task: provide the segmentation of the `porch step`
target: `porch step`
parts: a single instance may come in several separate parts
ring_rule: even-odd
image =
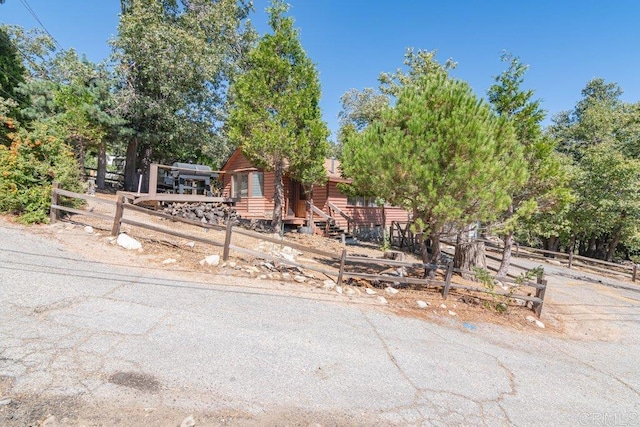
[[[344,234],[346,238],[353,238],[352,234],[347,232],[345,229],[333,223],[329,225],[328,232],[328,237],[333,238],[340,238]],[[322,230],[326,230],[327,221],[319,221],[317,220],[313,222],[317,228]]]

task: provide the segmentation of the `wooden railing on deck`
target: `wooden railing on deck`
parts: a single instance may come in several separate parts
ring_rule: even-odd
[[[351,223],[353,222],[353,218],[352,218],[344,212],[337,206],[331,202],[327,201],[327,206],[329,207],[330,211],[335,211],[347,221],[347,233],[351,233]]]

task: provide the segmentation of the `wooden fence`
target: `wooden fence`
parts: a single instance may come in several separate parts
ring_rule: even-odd
[[[62,190],[54,183],[51,205],[51,222],[55,222],[60,211],[83,215],[88,215],[112,222],[111,234],[116,237],[120,232],[121,225],[125,224],[222,248],[222,257],[224,261],[228,260],[231,251],[317,272],[336,278],[337,286],[343,285],[345,278],[364,279],[375,282],[384,282],[396,284],[411,285],[419,289],[439,288],[443,298],[447,298],[451,290],[463,290],[488,294],[494,298],[498,297],[508,303],[510,299],[518,299],[530,303],[537,316],[541,314],[547,282],[541,274],[536,282],[526,281],[520,284],[517,279],[509,278],[500,279],[501,282],[515,285],[512,290],[521,286],[533,288],[536,296],[516,294],[505,290],[497,290],[493,287],[482,287],[459,284],[452,281],[453,273],[476,274],[472,272],[454,269],[452,262],[442,265],[405,262],[387,259],[371,258],[359,256],[349,256],[346,249],[342,250],[340,257],[336,259],[336,254],[276,238],[234,226],[230,220],[225,226],[201,223],[200,221],[184,219],[148,209],[128,203],[125,195],[118,193],[116,202]],[[233,233],[280,245],[285,245],[301,251],[315,254],[327,259],[328,264],[338,264],[337,270],[315,265],[305,264],[231,244]],[[224,232],[224,242],[192,235],[170,229],[133,220],[123,217],[127,210],[187,224],[200,228],[212,229]],[[427,277],[411,277],[396,275],[363,273],[357,268],[371,265],[427,271],[440,272],[443,280]],[[60,203],[61,196],[115,205],[115,215],[111,216],[68,207]]]
[[[553,260],[560,262],[564,266],[570,269],[579,266],[601,273],[612,274],[616,274],[626,278],[629,276],[634,283],[638,275],[638,264],[626,265],[577,255],[572,252],[566,253],[546,250],[514,244],[512,248],[512,255],[516,257],[540,259],[546,262]],[[396,222],[392,222],[390,232],[390,242],[392,246],[397,247],[401,249],[406,248],[412,251],[418,251],[421,234],[412,232],[409,223],[403,224]],[[486,243],[488,250],[501,251],[503,246],[493,241],[480,239],[476,240]],[[501,262],[501,257],[487,255],[488,258]],[[455,243],[446,242],[451,245]]]

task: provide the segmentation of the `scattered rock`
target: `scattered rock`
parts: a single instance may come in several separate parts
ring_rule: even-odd
[[[406,260],[406,256],[404,252],[396,251],[385,251],[382,258],[387,259],[395,260],[403,262]]]
[[[448,313],[449,315],[453,316],[457,316],[457,313],[453,311],[449,310]]]
[[[299,283],[304,283],[307,279],[306,277],[299,275],[295,275],[297,276],[294,276],[293,280]]]
[[[427,308],[429,305],[429,303],[421,300],[418,300],[417,303],[418,307],[422,309]]]
[[[180,427],[192,427],[196,424],[192,414],[184,419],[180,425]]]
[[[249,266],[244,270],[247,272],[251,274],[258,273],[262,272],[261,271],[260,269],[254,266]]]
[[[162,261],[162,264],[166,265],[169,264],[176,263],[177,261],[177,260],[173,258],[169,258]]]
[[[200,265],[202,265],[206,264],[210,266],[218,266],[220,262],[220,256],[216,254],[212,255],[209,255],[204,259],[200,261]]]
[[[440,308],[445,309],[447,309],[447,307],[443,302],[440,306]]]
[[[272,264],[267,262],[265,262],[261,264],[261,266],[270,270],[274,270],[275,268],[276,267]]]
[[[336,284],[333,280],[329,279],[323,281],[323,288],[329,290],[335,288]]]
[[[335,288],[337,293],[340,294],[344,293],[343,292],[343,290],[342,286],[336,286],[336,288]]]
[[[353,288],[349,287],[345,287],[344,291],[346,295],[351,296],[355,295],[356,293],[356,292]]]
[[[536,319],[533,316],[529,315],[528,317],[527,315],[525,319],[530,323],[535,323]]]
[[[536,326],[540,328],[545,328],[545,327],[544,323],[536,319],[535,322]]]
[[[7,398],[5,398],[0,400],[0,406],[5,406],[11,404],[12,400],[13,399]]]
[[[265,274],[258,276],[257,279],[263,280],[267,279],[267,275],[263,275]]]
[[[236,268],[237,264],[236,262],[230,261],[228,264],[229,267],[232,268]]]
[[[84,227],[84,231],[89,234],[93,234],[94,232],[94,230],[92,226],[87,225],[87,226]]]
[[[392,294],[393,295],[398,293],[399,291],[396,289],[392,287],[386,287],[385,289],[388,294]]]
[[[365,291],[368,295],[374,295],[378,293],[374,290],[370,288],[366,288]]]
[[[378,303],[382,304],[386,304],[388,303],[386,299],[382,296],[378,296],[377,299]]]
[[[142,248],[142,246],[140,242],[124,233],[122,233],[118,236],[117,240],[117,244],[122,247],[129,250],[137,250]]]
[[[191,241],[191,242],[186,243],[186,247],[187,246],[191,248],[194,248],[195,246],[195,242]]]
[[[291,277],[290,273],[286,272],[282,273],[282,278],[286,280],[290,279]]]

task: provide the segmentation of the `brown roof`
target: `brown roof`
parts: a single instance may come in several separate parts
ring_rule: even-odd
[[[327,172],[327,176],[329,181],[338,182],[351,182],[351,180],[342,177],[341,173],[342,173],[340,165],[341,165],[340,161],[336,159],[325,159],[324,166]]]

